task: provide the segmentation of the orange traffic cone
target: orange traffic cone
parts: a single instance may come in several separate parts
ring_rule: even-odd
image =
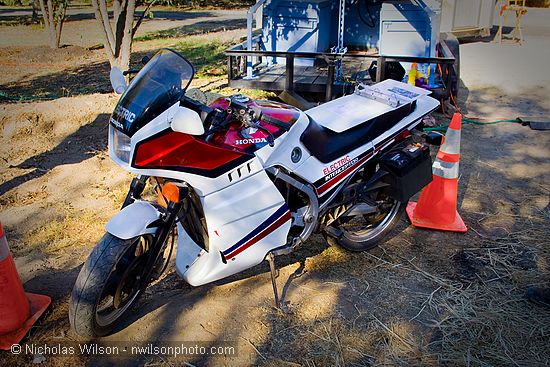
[[[461,232],[466,232],[467,228],[457,211],[458,174],[459,170],[460,150],[460,139],[462,115],[455,112],[446,134],[444,142],[439,151],[432,167],[433,175],[433,181],[426,187],[422,191],[419,198],[418,203],[410,202],[406,209],[408,215],[411,222],[414,226],[442,230]]]
[[[6,240],[6,239],[0,222],[0,349],[7,350],[14,344],[19,343],[24,337],[32,326],[47,308],[51,302],[50,297],[36,294],[26,293],[24,291]]]

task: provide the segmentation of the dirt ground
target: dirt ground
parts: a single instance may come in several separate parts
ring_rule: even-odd
[[[237,347],[237,356],[203,356],[175,359],[168,357],[56,356],[0,354],[0,366],[22,365],[43,360],[41,365],[136,366],[246,366],[396,366],[550,366],[550,310],[527,302],[524,295],[529,286],[550,284],[550,131],[537,131],[513,123],[484,126],[463,126],[458,209],[470,230],[465,235],[412,228],[404,217],[388,240],[372,252],[355,254],[330,246],[317,234],[294,254],[276,259],[281,271],[278,280],[287,312],[275,310],[268,267],[264,264],[223,282],[196,288],[186,285],[172,270],[149,289],[120,331],[104,340],[120,342],[155,341],[199,342],[210,346],[225,341]],[[35,40],[37,30],[30,26],[0,27],[0,92],[21,101],[0,103],[0,217],[26,290],[52,296],[52,306],[33,328],[25,343],[44,344],[85,342],[70,330],[67,313],[69,293],[83,262],[102,235],[104,224],[118,211],[132,177],[110,162],[106,149],[108,117],[118,98],[109,93],[108,68],[101,51],[85,48],[97,42],[81,43],[67,39],[71,46],[54,51],[23,40]],[[526,43],[522,46],[510,44],[499,45],[476,39],[461,45],[462,87],[459,103],[466,116],[490,119],[523,117],[547,121],[550,114],[550,77],[546,68],[550,47],[550,27],[546,24],[550,11],[532,9],[525,18]],[[177,29],[165,34],[182,36],[137,41],[134,60],[161,47],[172,46],[200,55],[194,60],[205,65],[193,86],[216,92],[231,93],[224,83],[223,59],[206,57],[206,50],[236,42],[244,33],[243,25],[189,36],[186,24],[176,24]],[[64,30],[83,29],[89,20],[75,20]],[[192,23],[211,23],[211,15],[193,15]],[[158,28],[149,20],[149,30],[167,29],[160,19]],[[437,113],[438,123],[449,122],[445,116]],[[36,97],[54,100],[30,101]]]

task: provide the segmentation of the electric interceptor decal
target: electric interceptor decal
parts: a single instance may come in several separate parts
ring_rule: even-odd
[[[224,260],[228,260],[240,253],[264,238],[285,223],[291,219],[291,215],[286,204],[283,204],[280,208],[250,233],[244,237],[234,245],[222,252],[222,256]]]
[[[321,195],[329,190],[358,168],[369,158],[373,155],[373,151],[363,154],[351,159],[347,156],[339,160],[327,167],[323,169],[324,178],[319,181],[320,185],[316,186],[317,192]]]
[[[316,182],[314,185],[319,195],[323,195],[335,187],[347,177],[360,167],[365,162],[373,156],[378,151],[385,148],[395,140],[395,136],[393,136],[379,143],[375,149],[369,152],[367,151],[352,159],[347,156],[338,160],[330,165],[323,168],[324,177]],[[408,128],[406,128],[397,134],[398,135]]]
[[[336,176],[357,162],[358,158],[351,160],[349,156],[347,156],[329,165],[331,166],[324,167],[323,172],[326,181]]]
[[[134,113],[127,109],[119,105],[120,106],[117,106],[114,113],[122,117],[128,122],[131,123],[133,123],[136,117],[135,113]]]
[[[388,137],[377,144],[374,150],[361,154],[355,158],[351,159],[347,156],[335,162],[328,166],[323,168],[323,173],[324,177],[314,183],[317,192],[320,196],[324,195],[333,189],[347,177],[354,172],[366,161],[379,151],[383,150],[392,144],[396,139],[398,137],[406,131],[409,131],[418,124],[419,120],[416,120],[403,128],[392,136]],[[427,113],[434,112],[432,110]]]

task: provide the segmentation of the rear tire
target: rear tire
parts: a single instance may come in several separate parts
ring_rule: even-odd
[[[131,268],[135,261],[126,268],[120,270],[120,264],[134,252],[140,237],[124,240],[107,233],[103,237],[93,250],[81,270],[72,291],[69,308],[69,321],[74,331],[80,336],[89,338],[100,337],[110,334],[120,321],[137,302],[146,287],[139,286],[137,291],[119,309],[117,314],[104,320],[98,315],[98,307],[104,296],[108,286],[113,284],[109,282],[115,272],[124,272]],[[136,259],[140,256],[133,255]]]
[[[365,229],[356,233],[349,232],[341,226],[336,227],[339,234],[336,236],[332,235],[327,236],[327,241],[332,245],[338,245],[347,250],[354,252],[360,252],[369,250],[377,246],[388,234],[395,226],[400,219],[407,204],[396,201],[393,201],[392,205],[388,212],[380,221],[377,225],[370,229]]]

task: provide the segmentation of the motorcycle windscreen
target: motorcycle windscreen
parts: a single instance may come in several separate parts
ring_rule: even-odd
[[[193,66],[182,56],[176,52],[169,49],[163,49],[158,52],[140,71],[132,81],[119,101],[109,121],[119,130],[131,137],[136,132],[179,100],[184,93],[193,78],[194,72]]]

